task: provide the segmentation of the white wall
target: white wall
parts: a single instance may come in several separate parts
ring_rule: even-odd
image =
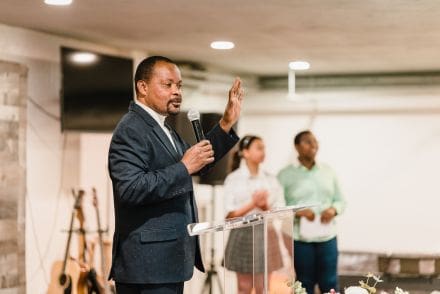
[[[320,142],[320,150],[317,158],[328,163],[336,170],[348,203],[346,213],[339,218],[339,237],[341,250],[414,253],[433,253],[440,254],[440,224],[437,211],[440,204],[440,188],[437,183],[438,175],[437,168],[440,163],[440,106],[440,87],[408,87],[390,88],[382,89],[362,89],[317,91],[299,94],[294,101],[288,101],[285,93],[275,92],[254,94],[245,98],[242,117],[239,124],[239,133],[242,135],[250,133],[262,136],[266,144],[267,156],[265,166],[267,170],[276,173],[296,156],[292,143],[294,134],[305,129],[310,129],[315,132]],[[195,103],[194,107],[207,107],[195,99],[184,103]],[[209,105],[221,103],[210,101]]]

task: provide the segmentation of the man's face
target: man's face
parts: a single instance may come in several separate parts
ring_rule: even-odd
[[[308,133],[301,136],[300,144],[296,145],[295,144],[296,151],[297,150],[300,157],[303,157],[310,160],[314,160],[317,152],[318,150],[318,143],[314,135],[310,133]]]
[[[180,71],[176,65],[168,62],[159,61],[154,66],[153,72],[150,81],[138,81],[138,89],[141,97],[138,97],[139,101],[145,104],[160,114],[167,116],[168,115],[175,115],[179,113],[182,100],[182,92],[181,88],[182,84],[181,75]]]

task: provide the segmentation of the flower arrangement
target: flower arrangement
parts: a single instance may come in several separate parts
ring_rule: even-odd
[[[372,294],[376,293],[376,285],[382,281],[379,276],[375,276],[374,274],[370,273],[369,273],[365,276],[367,279],[366,283],[363,280],[359,281],[360,286],[351,286],[345,290],[345,294]],[[374,284],[370,285],[370,279],[372,280]],[[402,293],[394,293],[397,294],[404,294]]]
[[[299,281],[295,281],[289,280],[285,282],[287,282],[287,286],[292,288],[293,291],[292,292],[296,294],[307,294],[306,289],[302,287],[302,283]]]
[[[380,277],[370,273],[364,276],[367,278],[365,282],[364,280],[359,281],[359,286],[350,286],[344,290],[344,294],[376,294],[377,290],[376,287],[378,283],[383,282]],[[307,294],[306,290],[302,287],[302,283],[299,281],[288,280],[286,285],[292,289],[292,293],[299,294]],[[396,287],[393,294],[409,294],[409,292],[405,291],[398,287]],[[332,289],[329,293],[324,294],[340,294]],[[440,294],[440,291],[434,291],[430,294]],[[379,294],[388,294],[387,292],[383,291]]]

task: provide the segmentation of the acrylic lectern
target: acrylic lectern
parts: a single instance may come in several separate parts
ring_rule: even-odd
[[[222,267],[218,275],[223,281],[219,291],[228,294],[238,293],[237,282],[237,274],[244,276],[248,283],[252,283],[255,294],[262,294],[277,293],[275,294],[293,293],[289,282],[294,281],[293,252],[293,222],[295,212],[310,206],[287,206],[244,216],[213,223],[206,222],[189,224],[187,228],[189,235],[222,234],[223,239],[223,256]],[[213,293],[211,287],[208,293]]]

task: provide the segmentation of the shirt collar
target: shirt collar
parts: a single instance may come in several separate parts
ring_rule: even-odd
[[[295,157],[292,163],[292,165],[296,168],[301,168],[309,170],[299,161],[298,157]],[[318,170],[321,166],[319,162],[315,160],[315,165],[311,168],[313,169],[317,168]]]
[[[164,127],[164,124],[166,117],[158,113],[151,108],[140,102],[136,100],[135,103],[141,107],[143,109],[162,127]]]
[[[239,173],[247,178],[251,178],[252,176],[248,168],[245,160],[243,158],[240,163],[240,165],[238,169]],[[260,165],[257,176],[255,177],[259,177],[263,175],[264,173],[264,171],[262,169],[261,165]]]

